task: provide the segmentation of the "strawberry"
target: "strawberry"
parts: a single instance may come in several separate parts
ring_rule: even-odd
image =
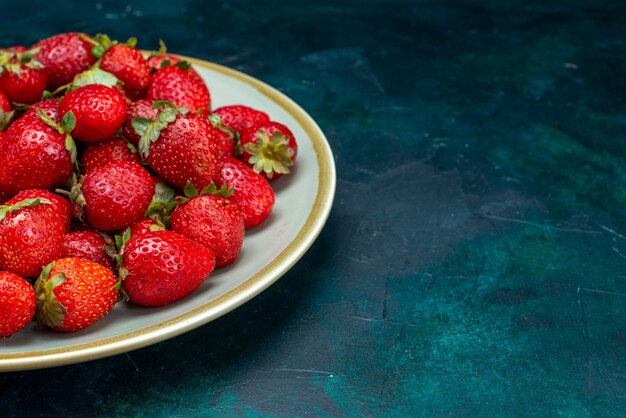
[[[0,205],[2,205],[6,203],[11,197],[12,196],[11,194],[6,192],[0,191]],[[0,131],[0,142],[2,139],[2,134]]]
[[[162,306],[181,299],[196,290],[212,272],[215,266],[215,256],[205,247],[173,231],[153,231],[136,237],[132,237],[126,242],[121,243],[123,264],[120,268],[120,275],[123,279],[123,285],[130,301],[144,306]]]
[[[170,54],[167,54],[167,49],[165,44],[161,39],[159,43],[160,47],[158,51],[153,51],[150,55],[147,60],[147,64],[150,68],[153,73],[160,69],[172,65],[177,65],[183,68],[183,69],[188,68],[187,71],[194,76],[201,79],[200,75],[190,65],[187,61],[183,61],[182,59]]]
[[[24,52],[19,52],[8,50],[2,50],[0,53],[0,90],[7,96],[10,101],[23,104],[31,104],[40,101],[46,88],[48,78],[47,73],[40,62],[33,58],[33,50]]]
[[[87,173],[117,161],[123,161],[139,163],[139,159],[136,148],[133,145],[118,137],[109,139],[98,143],[88,145],[84,150],[82,156],[82,162],[83,172]]]
[[[297,156],[297,144],[293,133],[285,126],[277,122],[266,122],[260,124],[254,125],[240,133],[239,140],[242,150],[241,160],[252,168],[256,173],[261,175],[269,181],[275,180],[284,174],[289,173],[294,163]]]
[[[62,250],[63,235],[65,230],[65,226],[62,219],[62,214],[55,209],[51,202],[45,199],[26,199],[14,204],[0,206],[0,269],[12,272],[24,277],[35,277],[39,274],[42,266],[60,257]]]
[[[171,229],[205,246],[216,256],[216,267],[222,267],[233,263],[236,259],[242,246],[245,230],[244,219],[236,203],[227,198],[233,192],[224,188],[218,191],[213,184],[204,194],[198,195],[196,188],[187,188],[186,192],[191,192],[187,197],[192,198],[174,209],[171,218]]]
[[[139,145],[140,136],[135,131],[132,125],[132,120],[135,118],[143,118],[151,120],[155,120],[157,115],[157,110],[152,107],[152,101],[142,99],[134,102],[129,105],[122,129],[122,135],[135,146]]]
[[[131,237],[137,237],[146,233],[165,229],[164,227],[158,224],[155,220],[148,218],[142,218],[129,226]]]
[[[59,122],[58,107],[59,99],[48,99],[34,104],[25,112],[23,116],[35,116],[37,113],[37,109],[41,109],[50,119],[57,123]]]
[[[132,162],[118,161],[87,173],[82,186],[82,193],[84,197],[87,220],[92,226],[99,230],[112,231],[123,228],[140,219],[150,204],[154,191],[154,182],[151,176],[141,165]]]
[[[229,188],[234,189],[231,199],[237,204],[243,215],[245,227],[248,228],[255,226],[265,221],[268,217],[273,207],[275,200],[275,195],[270,185],[264,178],[257,174],[249,167],[240,161],[231,157],[227,157],[224,162],[218,181],[219,186],[225,185]]]
[[[112,46],[102,57],[100,63],[100,68],[116,76],[122,82],[126,91],[142,91],[146,89],[150,81],[150,68],[140,51],[130,45],[122,44],[118,44]]]
[[[59,117],[63,118],[71,111],[74,115],[77,124],[72,132],[74,139],[86,142],[97,142],[114,136],[121,126],[124,120],[126,112],[126,102],[123,94],[113,88],[98,84],[89,84],[68,93],[59,103]]]
[[[31,321],[35,312],[37,299],[33,287],[23,278],[15,274],[8,272],[0,272],[0,337],[8,337],[19,331]]]
[[[42,189],[48,189],[64,184],[72,172],[72,158],[75,151],[73,142],[67,134],[59,131],[71,130],[70,117],[62,123],[63,128],[58,126],[42,112],[38,115],[30,115],[24,116],[13,123],[5,132],[4,140],[0,146],[0,190],[12,193],[16,193],[21,190],[37,188]]]
[[[61,218],[61,220],[64,226],[64,231],[68,231],[72,218],[72,211],[70,202],[61,196],[46,190],[38,189],[30,189],[21,191],[10,199],[6,201],[5,205],[13,205],[27,199],[40,199],[49,201],[52,208]]]
[[[204,188],[217,178],[223,158],[219,150],[217,132],[211,125],[206,117],[182,108],[177,108],[170,103],[157,101],[152,106],[165,106],[159,113],[155,121],[139,118],[133,119],[133,126],[141,137],[139,148],[140,154],[152,169],[166,181],[182,190],[189,181],[198,189]]]
[[[4,131],[7,129],[11,122],[15,113],[9,100],[4,93],[0,92],[0,131]]]
[[[119,294],[117,289],[118,281],[111,270],[99,264],[89,260],[73,257],[59,259],[45,266],[35,284],[35,289],[37,296],[37,317],[40,322],[56,330],[64,332],[73,332],[84,328],[94,323],[109,313],[117,301]]]
[[[102,235],[94,231],[84,231],[80,232],[72,232],[64,234],[62,257],[77,257],[86,259],[97,263],[110,269],[114,268],[113,260],[107,253],[108,244]]]
[[[35,58],[45,67],[48,75],[48,88],[52,91],[71,82],[77,74],[88,69],[96,62],[96,58],[92,55],[91,50],[92,46],[86,39],[90,39],[87,35],[79,33],[66,33],[56,35],[40,41],[33,46],[33,49],[37,49],[40,51],[35,54]]]
[[[266,113],[244,105],[230,105],[221,107],[213,111],[213,113],[219,116],[223,125],[231,128],[236,132],[241,132],[255,125],[266,123],[270,121],[269,117]]]
[[[171,102],[179,106],[188,108],[193,111],[202,110],[209,113],[211,100],[209,91],[204,81],[188,71],[177,66],[168,66],[157,71],[153,74],[145,96],[146,100],[163,100]]]

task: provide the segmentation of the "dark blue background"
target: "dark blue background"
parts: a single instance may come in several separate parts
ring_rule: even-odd
[[[325,230],[306,256],[278,282],[259,297],[221,319],[172,340],[124,355],[67,367],[0,375],[0,403],[5,414],[195,416],[213,415],[608,416],[626,415],[626,140],[626,3],[619,1],[451,1],[354,1],[321,2],[237,1],[206,2],[189,0],[160,2],[67,2],[35,1],[5,5],[0,20],[0,45],[29,44],[54,33],[70,31],[105,32],[117,39],[138,36],[141,48],[154,49],[162,37],[172,51],[236,68],[277,87],[303,106],[325,130],[336,158],[338,175],[336,202]]]

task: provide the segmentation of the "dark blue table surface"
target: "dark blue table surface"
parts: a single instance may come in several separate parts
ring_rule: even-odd
[[[625,416],[626,407],[626,4],[622,1],[364,1],[310,2],[192,1],[72,2],[34,1],[3,5],[0,21],[0,45],[29,44],[55,33],[68,31],[105,32],[118,39],[138,36],[141,48],[154,49],[161,36],[172,51],[235,67],[280,89],[304,107],[326,132],[339,169],[336,202],[325,230],[302,260],[265,293],[225,317],[177,338],[130,353],[62,368],[0,374],[0,415],[298,416]]]

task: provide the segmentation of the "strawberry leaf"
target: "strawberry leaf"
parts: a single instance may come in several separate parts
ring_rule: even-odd
[[[206,195],[208,194],[220,196],[226,198],[231,196],[234,192],[234,188],[228,188],[226,184],[224,184],[218,189],[215,183],[212,182],[200,192],[200,195]]]
[[[154,101],[152,108],[165,107],[159,111],[154,121],[144,118],[134,118],[131,123],[136,132],[140,134],[139,151],[142,158],[146,158],[149,154],[151,144],[157,141],[162,130],[166,128],[170,123],[174,122],[179,114],[185,114],[189,109],[178,107],[166,101]]]
[[[257,132],[257,139],[256,143],[249,143],[245,144],[244,148],[251,156],[247,161],[253,165],[253,169],[257,174],[264,172],[270,180],[275,173],[282,174],[286,174],[290,172],[290,167],[294,165],[293,157],[295,150],[288,146],[289,136],[283,135],[277,130],[270,137],[264,129]]]
[[[171,61],[168,59],[166,59],[162,61],[159,68],[162,69],[171,65]]]
[[[24,208],[30,207],[34,207],[41,204],[51,204],[50,200],[43,198],[29,198],[21,201],[12,205],[0,205],[0,222],[3,221],[7,214],[10,213],[16,212]]]
[[[71,85],[71,88],[74,89],[87,85],[93,84],[97,84],[104,85],[108,87],[113,87],[119,84],[120,80],[114,75],[101,69],[95,64],[93,67],[76,75]]]
[[[189,61],[182,60],[174,64],[174,66],[186,71],[187,70],[190,68],[191,68],[191,63],[187,62]]]
[[[65,139],[65,149],[70,152],[71,161],[74,166],[78,169],[77,154],[77,148],[72,136],[68,133],[67,132]]]
[[[15,113],[15,111],[13,111],[5,112],[0,109],[0,131],[4,131],[7,129],[11,122]]]
[[[131,37],[126,41],[126,45],[131,46],[129,47],[135,48],[138,42],[136,37]]]
[[[193,184],[189,181],[188,181],[185,186],[183,191],[185,196],[190,199],[194,198],[194,197],[198,196],[199,192],[198,191]]]
[[[72,131],[75,127],[76,123],[76,119],[74,113],[70,111],[66,113],[61,122],[61,127],[65,133],[71,133]]]

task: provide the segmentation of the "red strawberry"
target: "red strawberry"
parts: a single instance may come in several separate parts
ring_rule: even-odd
[[[213,113],[220,116],[222,125],[232,128],[236,132],[240,132],[255,125],[266,123],[270,121],[269,117],[266,113],[244,105],[230,105],[221,107],[213,111]]]
[[[70,257],[56,260],[45,267],[35,284],[35,290],[37,294],[37,317],[40,322],[49,326],[58,331],[69,332],[80,330],[92,324],[110,312],[117,300],[119,293],[116,289],[118,281],[111,270],[95,262],[80,258]]]
[[[129,105],[122,129],[122,135],[135,146],[139,145],[140,136],[135,131],[132,125],[132,120],[135,118],[144,118],[152,120],[155,120],[157,115],[157,110],[152,107],[152,101],[142,99],[134,102]]]
[[[48,189],[64,184],[72,172],[72,154],[71,150],[73,142],[68,143],[67,135],[54,128],[36,116],[24,116],[13,123],[5,133],[4,140],[0,145],[0,190],[12,193],[16,193],[21,190],[37,188],[42,189]]]
[[[98,84],[90,84],[69,92],[59,103],[59,115],[62,119],[67,113],[72,112],[76,120],[76,125],[72,132],[72,136],[77,140],[88,142],[96,142],[113,137],[120,128],[126,115],[126,102],[123,94],[112,88]]]
[[[31,108],[26,111],[23,116],[36,116],[37,112],[37,109],[41,109],[49,118],[55,122],[59,123],[58,108],[59,99],[49,99],[33,104]]]
[[[27,199],[15,204],[0,206],[0,269],[12,272],[24,277],[36,277],[44,265],[60,257],[62,250],[63,235],[65,231],[62,216],[49,201],[42,199]]]
[[[188,71],[175,66],[169,66],[156,71],[153,75],[147,90],[145,98],[149,100],[165,100],[194,111],[202,109],[207,112],[210,111],[210,93],[204,81]]]
[[[82,157],[83,172],[88,173],[116,161],[123,161],[139,163],[139,159],[137,151],[133,145],[118,137],[110,139],[97,143],[88,145],[84,150]]]
[[[146,119],[134,119],[133,126],[142,136],[139,146],[140,153],[151,168],[167,182],[182,189],[189,181],[199,190],[207,186],[218,177],[223,157],[219,151],[217,131],[212,127],[207,118],[196,113],[173,107],[165,102],[155,102],[155,105],[165,105],[164,109],[159,112],[157,120],[152,122]]]
[[[0,92],[0,131],[5,131],[10,124],[13,118],[14,112],[11,103],[7,97],[4,93]]]
[[[123,285],[130,301],[141,305],[152,306],[160,306],[168,304],[183,298],[198,288],[215,268],[215,257],[207,248],[173,231],[154,231],[129,239],[122,251],[123,265],[120,269],[121,274],[124,278]]]
[[[150,81],[150,68],[143,56],[137,49],[125,44],[118,44],[111,47],[103,56],[100,62],[100,68],[115,75],[124,85],[124,89],[128,91],[142,91],[146,89]]]
[[[129,226],[130,230],[130,235],[133,237],[137,237],[146,233],[155,231],[160,230],[164,230],[165,228],[157,223],[155,220],[147,218],[142,218]]]
[[[177,232],[205,246],[216,256],[216,267],[221,267],[233,263],[236,259],[242,246],[245,229],[243,217],[236,203],[228,198],[214,194],[204,194],[193,198],[177,207],[172,213],[171,222],[172,230]]]
[[[91,50],[92,46],[89,42],[82,38],[90,39],[87,35],[76,33],[65,33],[56,35],[40,41],[33,46],[33,49],[39,48],[39,52],[35,56],[38,61],[45,67],[48,75],[48,88],[52,91],[71,82],[76,75],[86,70],[96,62],[96,58],[92,55]]]
[[[33,287],[23,278],[15,274],[8,272],[0,272],[0,337],[7,337],[16,333],[32,320],[35,312],[37,299]]]
[[[275,195],[270,185],[264,178],[257,174],[249,167],[240,161],[229,156],[225,161],[222,168],[218,182],[220,186],[226,185],[229,189],[233,187],[234,191],[230,199],[236,202],[242,213],[244,218],[245,227],[248,228],[255,226],[265,221],[268,217],[273,207],[275,200]]]
[[[113,260],[107,253],[107,243],[102,235],[93,231],[84,231],[80,232],[72,232],[64,235],[63,250],[62,257],[77,257],[86,259],[102,265],[110,269],[114,269],[114,264]]]
[[[165,44],[161,39],[160,43],[160,47],[158,51],[152,52],[147,61],[148,66],[150,67],[152,72],[156,71],[167,66],[179,64],[178,65],[184,68],[189,67],[187,71],[201,79],[198,73],[191,67],[190,67],[188,62],[184,61],[177,57],[173,55],[167,53],[167,49]]]
[[[2,50],[0,53],[0,62],[3,64],[0,67],[0,90],[13,102],[25,104],[31,104],[40,101],[45,90],[48,78],[47,74],[41,63],[34,59],[32,55],[32,51],[27,51],[23,53],[9,50]]]
[[[72,211],[70,202],[61,196],[46,190],[38,189],[30,189],[28,190],[23,190],[14,196],[5,203],[7,205],[13,205],[27,199],[44,199],[50,202],[50,204],[54,211],[59,215],[64,226],[64,231],[68,231],[72,218]]]
[[[150,204],[154,191],[154,183],[152,177],[141,165],[131,162],[119,161],[90,172],[85,176],[82,190],[88,222],[98,230],[113,231],[126,227],[141,218]]]
[[[242,150],[241,160],[249,166],[258,174],[271,181],[275,180],[284,174],[289,173],[294,163],[297,156],[297,144],[293,133],[285,126],[277,122],[265,122],[251,127],[241,132],[239,139]]]

